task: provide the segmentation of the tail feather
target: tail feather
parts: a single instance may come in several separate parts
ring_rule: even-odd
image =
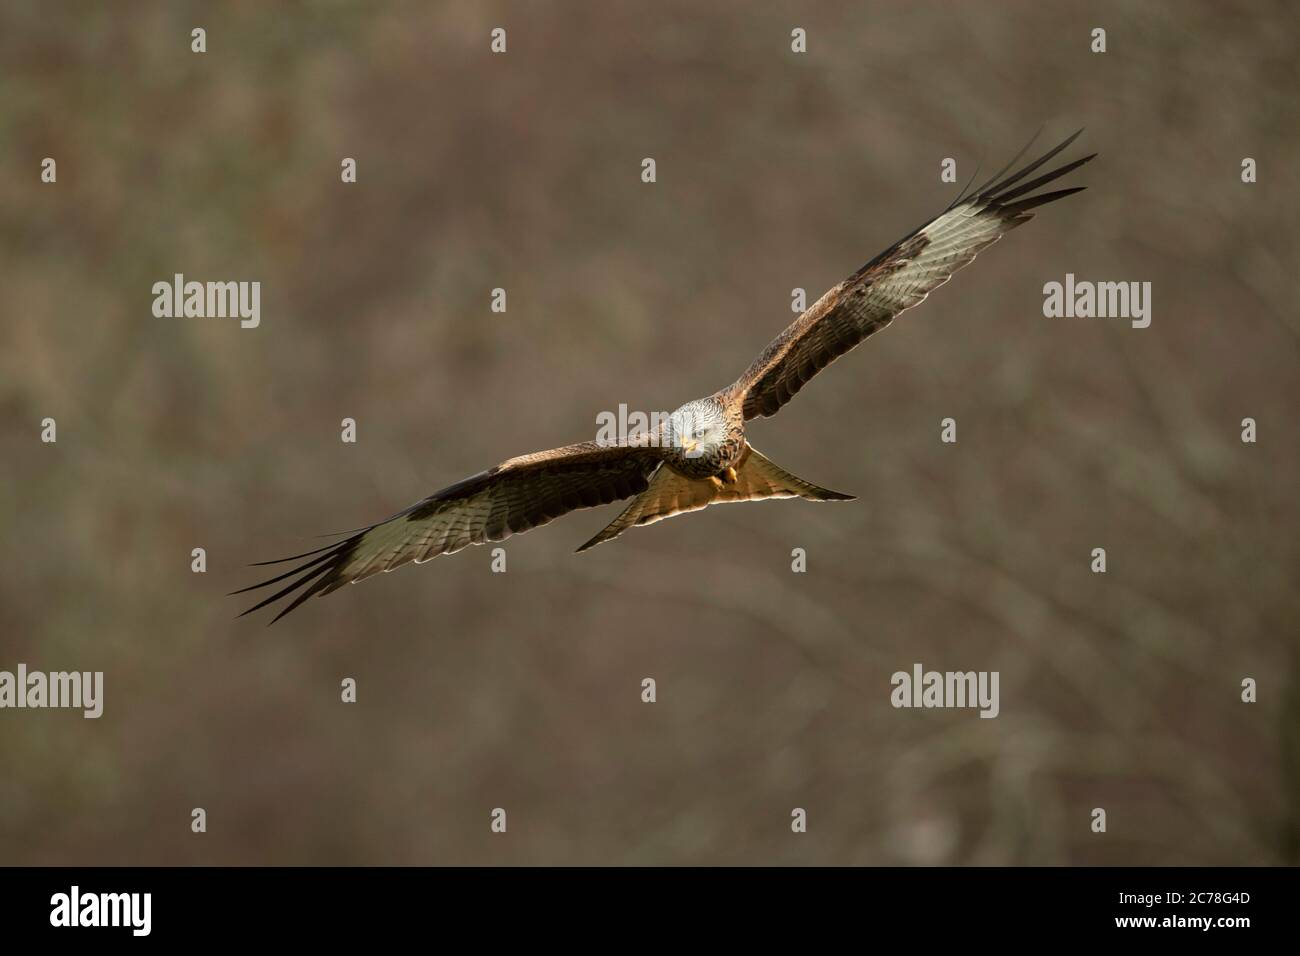
[[[576,551],[581,552],[618,536],[631,527],[650,524],[675,515],[703,509],[711,504],[798,497],[814,501],[852,501],[855,496],[829,490],[800,479],[776,465],[747,443],[744,455],[736,469],[737,481],[717,487],[712,481],[687,478],[671,470],[666,464],[659,467],[646,490],[636,497],[618,517]]]

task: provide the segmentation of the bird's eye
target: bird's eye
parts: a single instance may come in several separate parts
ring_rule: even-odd
[[[707,432],[706,428],[701,427],[696,429],[693,434],[693,437],[698,440],[704,438]]]

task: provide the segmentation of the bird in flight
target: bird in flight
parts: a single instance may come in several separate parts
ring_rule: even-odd
[[[1092,159],[1095,153],[1025,180],[1079,137],[1080,130],[1038,159],[1007,175],[1029,146],[984,185],[966,189],[942,213],[897,242],[826,293],[769,344],[738,380],[710,396],[685,403],[655,428],[612,442],[584,442],[514,458],[436,492],[384,521],[352,532],[331,545],[257,566],[297,562],[289,571],[233,593],[238,594],[289,582],[243,614],[293,596],[271,624],[310,598],[412,562],[420,563],[474,544],[495,542],[545,524],[569,512],[633,497],[621,514],[580,548],[580,552],[619,536],[629,528],[720,503],[796,497],[814,501],[847,501],[854,496],[827,490],[790,474],[753,448],[746,439],[745,422],[775,414],[823,368],[923,300],[986,247],[1033,217],[1031,210],[1085,189],[1081,186],[1034,193]]]

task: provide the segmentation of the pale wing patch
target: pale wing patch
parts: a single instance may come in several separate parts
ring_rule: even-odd
[[[415,521],[399,517],[377,526],[362,536],[352,557],[339,571],[340,577],[353,584],[381,572],[389,572],[410,562],[423,563],[438,555],[454,553],[470,545],[496,539],[488,537],[486,518],[491,509],[491,488],[457,502],[446,510]]]

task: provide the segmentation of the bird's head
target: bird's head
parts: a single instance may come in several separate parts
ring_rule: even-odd
[[[707,400],[696,400],[682,406],[671,414],[667,431],[668,444],[678,449],[685,458],[708,458],[715,454],[727,435],[727,421],[722,409],[714,402]]]

